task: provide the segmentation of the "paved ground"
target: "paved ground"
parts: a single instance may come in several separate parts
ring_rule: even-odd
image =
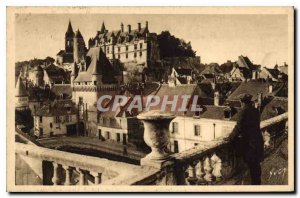
[[[129,144],[125,146],[121,143],[116,142],[110,140],[102,141],[96,138],[88,137],[57,137],[59,138],[40,139],[39,142],[46,147],[58,149],[72,152],[77,153],[81,152],[79,153],[105,158],[113,160],[119,160],[119,158],[123,158],[120,161],[130,162],[137,164],[139,160],[145,156],[146,154],[139,150],[133,145]],[[105,153],[109,153],[113,156],[106,156]],[[122,157],[115,157],[112,155],[117,155]],[[130,161],[126,161],[127,158]]]

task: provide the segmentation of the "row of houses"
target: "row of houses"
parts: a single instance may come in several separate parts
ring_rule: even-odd
[[[200,110],[196,112],[188,110],[184,112],[176,110],[172,112],[170,106],[167,106],[166,111],[176,114],[176,118],[171,122],[169,131],[171,140],[170,149],[174,152],[178,152],[192,147],[202,142],[210,141],[232,131],[235,124],[240,107],[239,97],[246,91],[253,96],[254,105],[261,110],[262,120],[272,117],[287,111],[287,84],[280,82],[274,82],[250,81],[248,82],[236,82],[224,84],[217,84],[214,86],[203,83],[197,84],[171,85],[167,84],[151,83],[140,85],[124,87],[117,93],[128,97],[128,102],[120,107],[115,111],[99,112],[96,108],[97,114],[94,118],[88,115],[91,110],[86,104],[80,102],[76,104],[69,98],[65,98],[57,99],[53,102],[45,102],[33,112],[34,120],[34,134],[40,138],[54,136],[85,136],[96,137],[103,141],[110,141],[122,144],[133,144],[141,147],[144,145],[143,138],[143,124],[136,118],[138,114],[144,111],[146,107],[144,102],[142,109],[128,109],[129,104],[135,95],[141,95],[142,99],[150,95],[155,95],[161,98],[166,95],[170,96],[181,95],[199,96],[197,104]],[[94,119],[96,128],[92,129],[87,128],[83,121]],[[149,110],[155,110],[161,106],[159,104]],[[25,98],[22,102],[22,107],[26,106]],[[107,103],[107,108],[113,103]],[[19,84],[18,85],[21,89],[25,88]],[[24,90],[18,93],[27,93]],[[24,99],[27,94],[23,94]],[[227,85],[234,84],[230,87]]]
[[[287,82],[288,78],[288,67],[286,63],[282,66],[275,65],[274,68],[262,67],[258,65],[253,64],[248,57],[240,55],[235,63],[230,61],[220,66],[216,63],[212,63],[205,66],[199,70],[199,69],[189,67],[187,68],[176,67],[174,66],[169,73],[168,80],[169,84],[189,84],[197,82],[205,83],[220,82],[240,82],[260,79],[265,81],[282,82]]]

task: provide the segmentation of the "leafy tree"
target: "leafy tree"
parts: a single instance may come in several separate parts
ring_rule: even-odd
[[[195,57],[196,53],[197,52],[193,50],[190,42],[186,42],[182,39],[177,38],[173,35],[171,35],[169,31],[164,31],[159,34],[158,37],[158,43],[160,50],[160,56],[162,59],[166,57]]]

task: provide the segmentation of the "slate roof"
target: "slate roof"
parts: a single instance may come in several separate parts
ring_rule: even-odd
[[[51,88],[51,90],[54,94],[58,96],[62,94],[69,96],[72,96],[72,88],[70,84],[54,84]]]
[[[77,109],[75,103],[74,104],[72,100],[55,100],[54,102],[46,104],[39,108],[38,108],[34,114],[34,115],[39,116],[44,116],[48,117],[57,116],[70,115],[75,114],[77,113]]]
[[[266,104],[262,111],[261,116],[261,120],[265,120],[276,116],[286,112],[288,112],[288,100],[287,98],[275,97],[267,104]]]
[[[74,37],[74,34],[72,26],[70,21],[69,20],[68,28],[65,34],[66,37]]]
[[[217,64],[209,64],[211,65],[207,65],[204,70],[200,73],[200,75],[209,74],[222,74],[222,70],[220,68]]]
[[[192,75],[192,69],[182,68],[178,68],[174,70],[178,73],[177,74],[181,75],[190,76]]]
[[[242,82],[228,98],[227,100],[239,100],[242,94],[247,93],[252,95],[253,96],[252,100],[256,100],[259,93],[263,93],[263,96],[267,96],[269,95],[271,96],[276,95],[277,91],[279,91],[280,87],[278,83],[272,83],[273,87],[273,92],[271,93],[269,93],[269,83],[261,81],[249,81],[247,82]]]
[[[146,27],[144,27],[139,30],[140,29],[132,29],[130,32],[126,31],[117,30],[111,31],[106,30],[104,31],[98,31],[94,39],[93,40],[99,39],[101,41],[103,38],[105,42],[109,41],[113,36],[116,38],[117,43],[133,42],[134,40],[134,38],[138,38],[145,37],[147,32],[148,32],[148,28]],[[126,40],[127,37],[130,40]]]
[[[100,47],[92,47],[94,48],[90,48],[86,56],[87,64],[87,70],[85,71],[80,71],[74,82],[88,82],[92,81],[92,75],[95,74],[99,75],[103,75],[103,82],[108,82],[113,80],[114,76],[114,72],[115,72],[113,67],[103,52]]]

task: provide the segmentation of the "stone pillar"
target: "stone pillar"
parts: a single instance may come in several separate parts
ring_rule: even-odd
[[[71,185],[71,178],[72,170],[69,166],[63,165],[63,167],[65,171],[65,181],[64,185]]]
[[[52,163],[53,165],[53,175],[52,179],[53,185],[58,185],[59,184],[58,171],[58,164],[54,162]]]
[[[158,168],[162,168],[164,164],[170,156],[170,152],[167,147],[169,143],[169,127],[171,120],[175,118],[174,114],[165,113],[158,111],[151,111],[138,115],[138,118],[143,121],[144,127],[144,140],[147,145],[151,148],[152,152],[145,157],[141,159],[141,165],[150,166]]]
[[[96,185],[101,184],[101,178],[102,174],[97,172],[90,172],[90,173],[94,178],[94,184]]]

